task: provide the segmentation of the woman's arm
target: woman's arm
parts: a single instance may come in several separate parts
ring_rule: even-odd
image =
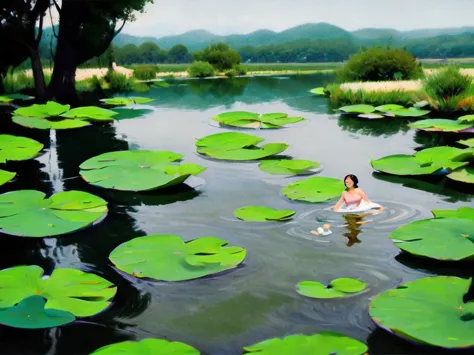
[[[371,202],[367,197],[363,191],[362,189],[358,189],[359,194],[362,199],[369,203]]]
[[[341,196],[341,197],[334,207],[333,208],[333,209],[336,213],[343,204],[344,202],[344,192]]]

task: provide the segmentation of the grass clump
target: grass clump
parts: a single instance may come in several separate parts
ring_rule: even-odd
[[[159,69],[157,65],[136,65],[134,69],[134,77],[139,80],[149,80],[156,79],[157,74],[159,71]]]

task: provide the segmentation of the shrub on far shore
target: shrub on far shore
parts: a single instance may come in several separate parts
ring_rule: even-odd
[[[423,83],[423,88],[427,95],[429,96],[431,105],[437,109],[443,111],[454,111],[462,109],[464,108],[459,106],[468,100],[465,100],[474,93],[470,93],[473,82],[473,77],[461,73],[459,68],[455,66],[447,66],[447,67],[440,69],[427,77]]]
[[[159,69],[157,65],[138,65],[133,68],[134,69],[134,73],[133,74],[136,79],[141,80],[149,80],[156,79],[156,76],[159,71]]]
[[[356,54],[352,55],[348,61],[343,67],[336,71],[336,77],[339,82],[391,81],[392,80],[408,80],[419,79],[424,76],[423,70],[421,64],[417,62],[416,57],[407,51],[402,49],[386,47],[373,47]]]
[[[210,77],[215,75],[215,71],[212,65],[207,62],[197,61],[195,62],[194,62],[189,66],[188,71],[190,77],[201,78]]]

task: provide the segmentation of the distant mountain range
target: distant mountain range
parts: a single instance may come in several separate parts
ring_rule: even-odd
[[[343,39],[356,41],[362,44],[368,44],[376,42],[385,43],[388,41],[397,42],[423,38],[427,38],[441,36],[450,36],[468,33],[474,33],[474,27],[444,28],[422,29],[407,31],[399,31],[394,29],[372,28],[366,28],[353,31],[347,31],[339,27],[326,23],[310,23],[301,25],[279,32],[263,29],[247,34],[237,34],[224,36],[215,34],[205,30],[196,30],[177,35],[158,38],[154,37],[142,37],[121,33],[114,39],[114,44],[120,46],[131,44],[139,45],[144,42],[154,42],[162,48],[168,49],[177,44],[182,44],[188,47],[190,51],[200,50],[212,43],[223,42],[227,43],[234,48],[240,48],[246,46],[250,46],[277,45],[295,41],[322,39]]]

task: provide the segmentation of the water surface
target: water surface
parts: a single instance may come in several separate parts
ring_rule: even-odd
[[[189,343],[205,354],[219,355],[240,354],[242,347],[268,338],[327,330],[340,332],[368,343],[370,354],[432,354],[433,350],[414,345],[376,328],[367,311],[370,298],[403,282],[426,276],[438,274],[468,277],[473,273],[467,268],[416,260],[401,254],[387,237],[397,226],[431,216],[430,210],[473,205],[471,190],[445,179],[413,179],[374,174],[369,160],[396,153],[411,154],[418,149],[444,144],[454,144],[460,137],[431,133],[419,133],[408,129],[406,119],[394,119],[366,121],[335,114],[325,98],[314,96],[307,91],[333,79],[324,75],[206,80],[172,81],[170,87],[153,89],[144,95],[157,99],[144,107],[153,110],[139,119],[121,120],[107,126],[96,126],[70,131],[61,131],[52,137],[46,132],[27,129],[11,124],[6,116],[2,120],[2,132],[30,137],[45,143],[47,153],[35,160],[8,165],[20,174],[14,182],[3,186],[1,192],[23,189],[35,189],[48,193],[76,189],[94,193],[109,201],[110,212],[101,225],[60,238],[31,239],[2,236],[0,263],[2,268],[25,264],[38,264],[49,273],[56,267],[71,267],[99,274],[118,285],[119,290],[112,308],[95,317],[56,329],[31,331],[0,328],[1,354],[88,354],[101,346],[128,339],[161,338]],[[314,204],[292,202],[281,195],[280,190],[288,184],[301,178],[267,174],[259,170],[256,162],[232,163],[205,159],[195,152],[195,138],[228,130],[215,126],[210,117],[227,110],[245,110],[257,112],[284,112],[309,119],[286,129],[247,132],[266,138],[266,142],[286,142],[291,147],[284,153],[296,159],[316,160],[324,166],[320,176],[342,178],[349,173],[358,175],[360,184],[370,199],[387,207],[386,213],[373,217],[374,222],[360,227],[355,220],[326,210],[333,202]],[[187,240],[212,235],[248,249],[245,264],[235,270],[211,277],[179,283],[146,282],[118,273],[106,257],[116,246],[133,238],[152,234],[177,234]],[[205,165],[208,169],[199,177],[188,181],[191,186],[153,193],[120,193],[92,187],[78,177],[78,166],[85,160],[102,153],[127,149],[169,150],[184,154],[184,161]],[[339,277],[361,278],[369,285],[365,292],[340,300],[317,300],[302,297],[295,292],[295,285],[302,280],[330,281]],[[296,210],[295,219],[284,223],[254,224],[236,220],[233,210],[247,205],[262,205]],[[309,231],[330,222],[333,235],[315,237]]]

